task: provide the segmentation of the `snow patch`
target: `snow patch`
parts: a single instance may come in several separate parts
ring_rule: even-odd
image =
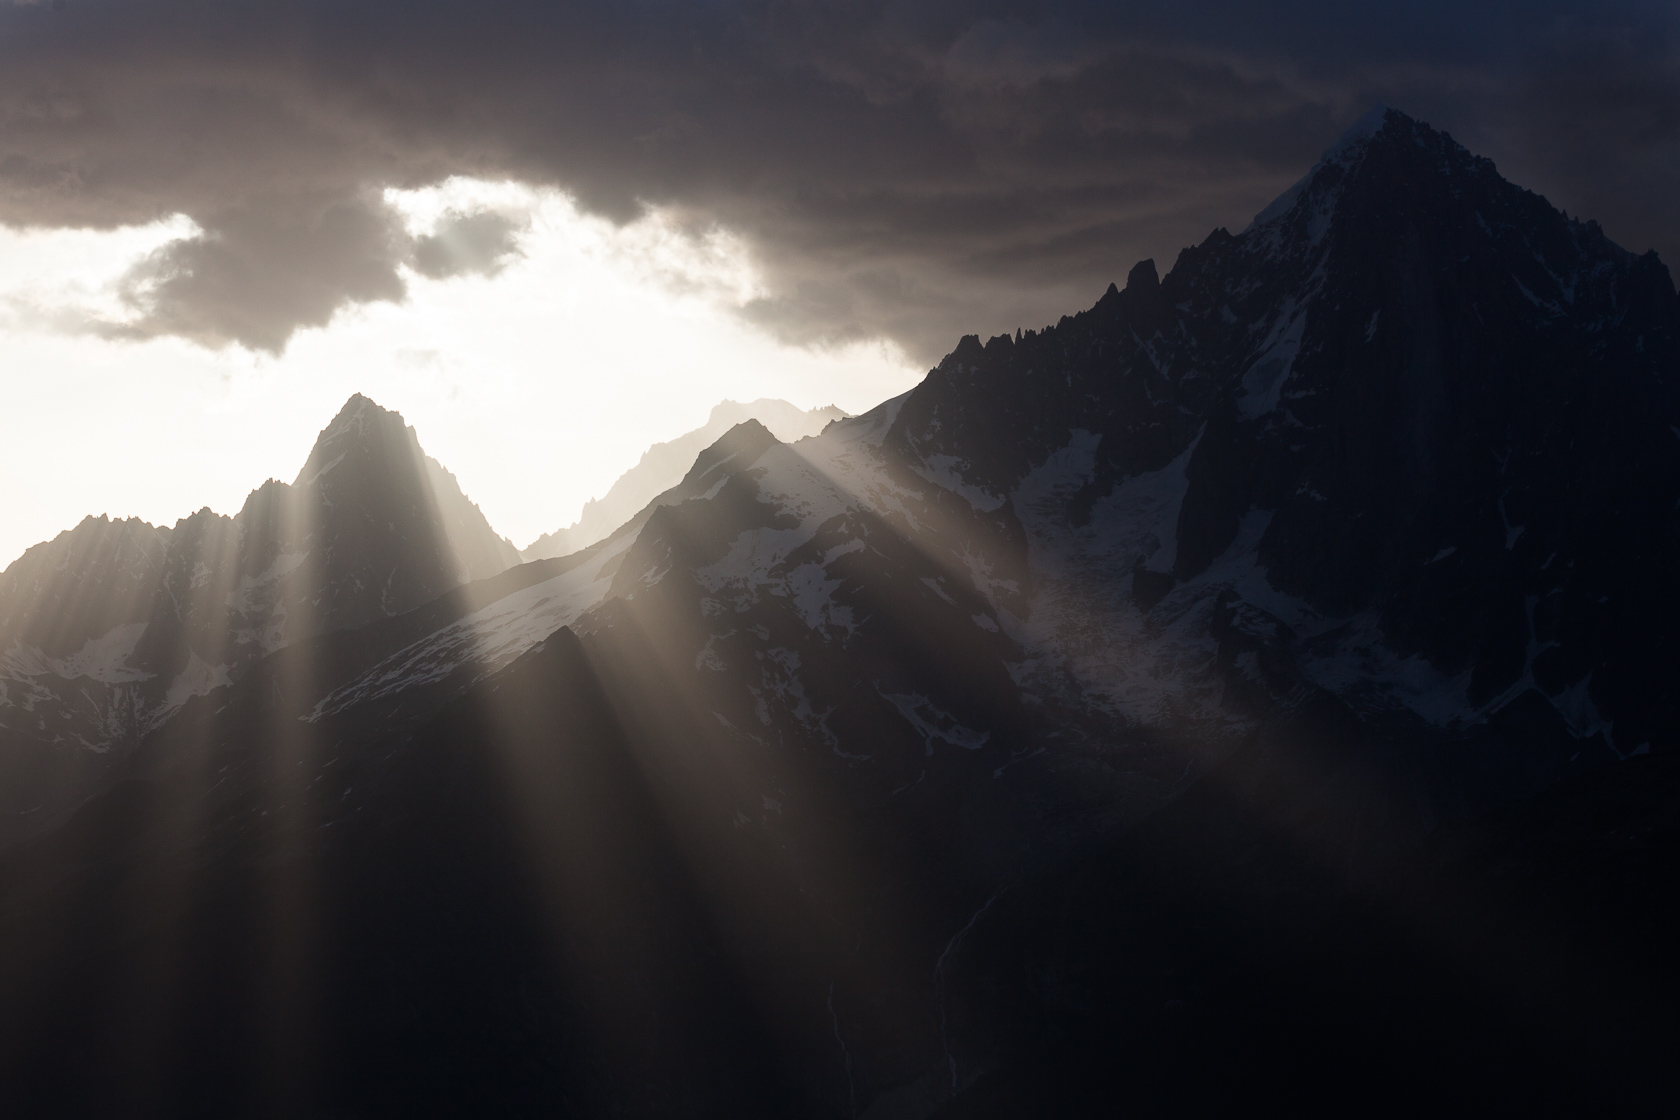
[[[1030,695],[1051,696],[1145,727],[1190,726],[1216,751],[1248,726],[1222,707],[1223,685],[1215,669],[1218,644],[1209,633],[1215,599],[1226,588],[1293,625],[1306,613],[1300,603],[1271,589],[1255,560],[1255,549],[1272,515],[1266,511],[1250,511],[1241,521],[1235,542],[1206,572],[1178,584],[1147,613],[1134,599],[1128,575],[1141,557],[1151,570],[1170,570],[1176,557],[1176,522],[1187,484],[1185,473],[1195,441],[1165,467],[1129,478],[1094,504],[1087,524],[1075,528],[1065,516],[1067,501],[1092,477],[1096,441],[1078,432],[1067,446],[1026,477],[1013,496],[1027,534],[1035,592],[1026,617],[998,611],[1003,630],[1035,656],[1010,666],[1011,675]]]
[[[937,454],[928,457],[922,466],[915,468],[918,474],[943,488],[961,496],[980,512],[993,512],[1002,506],[1006,499],[965,481],[959,468],[968,465],[967,461],[953,455]]]
[[[98,638],[88,640],[80,650],[62,659],[49,660],[44,663],[53,673],[67,680],[85,678],[108,684],[127,683],[151,679],[152,674],[126,666],[147,626],[144,621],[115,627]]]
[[[1552,703],[1574,733],[1581,738],[1588,738],[1602,731],[1608,731],[1609,722],[1604,719],[1590,697],[1590,683],[1593,674],[1589,672],[1584,678],[1552,699]]]
[[[932,754],[934,741],[938,740],[968,750],[977,750],[990,739],[990,733],[972,730],[963,725],[950,714],[937,706],[927,696],[917,693],[880,693],[924,738],[928,755]]]
[[[714,649],[715,643],[721,638],[728,638],[737,632],[733,630],[721,635],[717,634],[710,635],[705,644],[696,656],[694,666],[696,670],[724,671],[726,666],[721,657]]]
[[[1307,319],[1306,307],[1291,300],[1282,309],[1258,356],[1241,380],[1242,393],[1238,400],[1240,416],[1246,420],[1252,420],[1277,410],[1283,386],[1288,379],[1299,351]]]
[[[831,595],[841,586],[841,581],[827,578],[825,567],[816,563],[805,563],[788,573],[786,583],[796,611],[807,626],[827,636],[829,626],[844,630],[850,636],[856,628],[851,607],[836,605]]]
[[[920,578],[920,582],[931,590],[942,600],[948,604],[953,606],[957,605],[955,600],[948,594],[942,586],[940,577],[925,576]]]
[[[153,715],[150,723],[154,726],[193,697],[206,695],[216,687],[231,685],[232,681],[227,664],[211,666],[195,652],[190,652],[188,664],[173,680],[166,694],[163,709]]]
[[[235,589],[226,594],[225,605],[238,613],[249,615],[272,607],[272,585],[298,568],[307,557],[307,552],[282,552],[276,556],[267,569],[256,577],[243,576]]]
[[[340,453],[313,474],[309,478],[302,480],[297,484],[299,488],[310,486],[329,473],[342,462],[348,452],[344,451]]]
[[[913,389],[876,406],[863,414],[838,420],[829,425],[817,438],[845,444],[855,443],[877,448],[881,446]]]
[[[552,578],[510,594],[399,650],[360,676],[324,697],[305,720],[312,721],[355,705],[442,680],[463,666],[476,666],[480,672],[490,672],[514,660],[559,629],[570,624],[605,598],[612,576],[602,573],[608,562],[628,549],[635,538],[629,533],[585,562]]]

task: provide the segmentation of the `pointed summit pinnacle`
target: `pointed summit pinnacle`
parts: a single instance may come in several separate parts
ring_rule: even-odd
[[[1320,163],[1330,160],[1348,148],[1381,132],[1387,123],[1389,115],[1394,111],[1379,103],[1354,122],[1321,156]]]
[[[356,393],[349,398],[336,416],[318,435],[310,454],[294,485],[300,485],[321,480],[353,450],[357,450],[356,458],[386,463],[395,468],[421,456],[416,435],[400,414],[383,408],[366,396]]]
[[[1393,117],[1406,121],[1405,115],[1379,104],[1360,117],[1332,144],[1327,148],[1310,171],[1256,215],[1244,233],[1287,214],[1324,168],[1333,163],[1344,162],[1352,151],[1383,131]]]
[[[350,396],[335,417],[321,433],[321,438],[326,438],[353,426],[359,431],[364,431],[371,418],[387,415],[394,415],[363,394],[358,392]]]

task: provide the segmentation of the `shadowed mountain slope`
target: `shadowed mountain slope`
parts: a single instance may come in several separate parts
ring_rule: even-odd
[[[891,438],[900,452],[956,476],[974,493],[1015,498],[1057,455],[1076,458],[1066,520],[1083,529],[1151,486],[1165,507],[1129,557],[1133,597],[1151,620],[1211,611],[1218,596],[1239,631],[1248,619],[1277,638],[1250,651],[1287,673],[1253,683],[1278,695],[1300,680],[1440,728],[1467,727],[1515,704],[1554,709],[1553,726],[1631,753],[1675,723],[1674,692],[1659,682],[1674,658],[1672,598],[1646,594],[1675,580],[1680,415],[1675,288],[1655,256],[1635,257],[1607,241],[1595,224],[1569,220],[1439,133],[1392,111],[1369,120],[1239,238],[1220,231],[1184,254],[1163,282],[1148,261],[1089,311],[1041,334],[963,343],[907,400]]]
[[[1088,311],[1019,337],[967,338],[913,391],[792,445],[745,421],[700,454],[681,481],[591,548],[471,583],[404,614],[281,647],[153,730],[111,786],[63,827],[0,858],[0,1077],[42,1107],[242,1115],[274,1100],[295,1114],[972,1116],[1451,1110],[1672,1113],[1676,910],[1666,875],[1676,839],[1674,648],[1680,306],[1662,264],[1625,253],[1418,121],[1385,111],[1365,120],[1243,234],[1217,231],[1162,276],[1146,261]]]

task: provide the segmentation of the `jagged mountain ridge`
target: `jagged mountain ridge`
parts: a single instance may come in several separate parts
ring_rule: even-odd
[[[698,455],[736,425],[751,419],[760,422],[779,439],[788,443],[819,433],[830,422],[845,417],[845,413],[833,405],[803,411],[783,400],[763,398],[745,404],[727,400],[713,407],[706,424],[671,441],[655,444],[645,452],[637,464],[617,480],[604,496],[586,502],[578,522],[542,536],[520,553],[528,561],[568,555],[607,537],[664,492],[680,482]]]
[[[1643,605],[1672,583],[1672,464],[1675,296],[1660,263],[1621,252],[1590,225],[1570,222],[1441,135],[1399,114],[1383,114],[1334,147],[1310,176],[1240,236],[1217,232],[1160,279],[1147,261],[1089,311],[1018,339],[966,340],[913,392],[794,448],[768,444],[712,492],[656,512],[573,622],[645,761],[709,813],[777,850],[788,874],[876,948],[859,913],[875,905],[945,932],[917,950],[939,961],[1007,886],[1153,812],[1262,742],[1279,751],[1311,723],[1333,728],[1327,809],[1311,824],[1334,866],[1359,840],[1419,835],[1433,818],[1468,813],[1675,734],[1659,706],[1620,710],[1618,695],[1660,701],[1633,673],[1666,673],[1663,615]],[[847,1099],[922,1093],[933,1107],[980,1069],[989,1034],[906,1042],[890,1018],[869,1021],[877,980],[858,976],[827,1003],[849,1022]],[[859,821],[892,837],[914,888],[863,857],[869,873],[834,868],[834,837],[869,852]],[[1618,616],[1639,624],[1634,649],[1600,643]],[[696,824],[694,849],[727,852],[738,841]],[[1555,689],[1545,656],[1589,665]],[[880,890],[868,903],[835,886],[862,876]],[[822,1016],[803,1024],[811,1054],[834,1025]],[[1553,546],[1564,579],[1540,585]],[[1619,417],[1616,448],[1605,442],[1604,418]],[[706,773],[704,760],[726,758],[729,775]]]
[[[466,581],[488,577],[518,562],[516,549],[496,534],[448,473],[425,453],[403,419],[357,394],[322,432],[292,485],[271,480],[256,490],[232,518],[203,509],[169,528],[91,517],[59,537],[31,549],[0,576],[0,731],[9,765],[74,773],[104,766],[82,756],[130,749],[191,697],[231,681],[256,660],[299,639],[403,613]],[[8,800],[23,798],[6,816],[41,807],[28,791],[40,782],[8,782]],[[69,777],[55,800],[70,804],[82,783]]]
[[[79,828],[6,866],[7,914],[46,913],[89,939],[62,969],[144,941],[82,926],[49,892],[86,847],[188,889],[207,865],[230,899],[260,898],[311,867],[334,884],[321,928],[361,967],[327,976],[321,1021],[293,1020],[324,1108],[465,1111],[493,1095],[503,1113],[708,1114],[750,1098],[772,1112],[844,1116],[1010,1113],[1009,1089],[1096,1085],[1094,1115],[1143,1081],[1164,1112],[1255,1102],[1207,1071],[1289,1061],[1266,1100],[1332,1085],[1339,1107],[1402,1087],[1425,1100],[1543,1101],[1558,1087],[1672,1102],[1672,1086],[1622,1040],[1673,1027],[1599,1012],[1572,1022],[1550,979],[1484,980],[1489,952],[1468,935],[1465,974],[1427,971],[1443,931],[1386,893],[1429,825],[1614,759],[1642,719],[1656,754],[1671,749],[1674,725],[1603,641],[1634,623],[1653,677],[1673,676],[1661,610],[1632,617],[1672,585],[1671,501],[1675,467],[1656,439],[1672,417],[1674,294],[1659,263],[1621,253],[1417,122],[1387,113],[1365,123],[1244,234],[1217,233],[1160,279],[1148,263],[1090,310],[1018,339],[966,340],[914,391],[792,447],[743,424],[623,531],[578,556],[510,571],[439,606],[275,652],[242,681],[191,703],[136,754],[135,784],[84,811]],[[180,1086],[214,1086],[224,1113],[262,1096],[262,1079],[207,1080],[201,1043],[239,1025],[206,983],[183,988],[188,1036],[174,1049]],[[68,1083],[80,1039],[133,1007],[95,991],[70,1026],[35,1043],[42,1087]],[[226,930],[212,912],[177,919],[254,977],[270,975],[257,909]],[[1672,817],[1640,811],[1592,831],[1591,865],[1620,873],[1621,834],[1672,847]],[[1543,922],[1533,939],[1557,944],[1508,968],[1599,985],[1606,973]],[[1583,693],[1603,721],[1541,683],[1549,652],[1591,665]],[[1632,888],[1627,933],[1642,982],[1673,916],[1649,923]],[[1463,1066],[1439,1065],[1431,1023],[1488,1025]],[[1514,685],[1498,606],[1516,596],[1530,628]],[[1557,453],[1592,442],[1614,408],[1624,449],[1586,464]],[[122,823],[196,806],[169,846]],[[1395,941],[1432,982],[1413,991],[1383,975]],[[1530,533],[1576,566],[1549,590]],[[1368,1041],[1363,1080],[1319,1060]],[[1570,1064],[1603,1029],[1609,1074]],[[1366,971],[1316,968],[1311,951],[1326,946]],[[589,1018],[594,976],[610,976],[611,1007]],[[71,899],[111,898],[91,870]],[[570,955],[558,966],[539,947],[557,929]],[[1463,553],[1473,562],[1432,583],[1425,573]],[[1491,859],[1470,885],[1500,882],[1507,859]],[[1327,524],[1321,556],[1300,542],[1312,524]],[[418,858],[433,820],[450,830]]]
[[[1665,267],[1612,245],[1595,224],[1569,220],[1440,133],[1388,110],[1367,120],[1239,237],[1221,230],[1182,255],[1164,281],[1146,261],[1091,310],[1041,334],[966,340],[907,401],[891,438],[903,453],[941,468],[991,502],[1013,492],[1052,456],[1076,448],[1083,462],[1067,514],[1076,526],[1099,504],[1158,480],[1177,507],[1112,572],[1150,619],[1212,609],[1214,598],[1285,641],[1249,641],[1273,668],[1252,673],[1275,696],[1304,680],[1439,726],[1470,726],[1537,690],[1578,737],[1601,734],[1623,753],[1639,749],[1679,714],[1655,680],[1676,623],[1671,607],[1624,591],[1672,582],[1675,536],[1676,297]],[[1241,586],[1208,574],[1247,553],[1253,560]]]

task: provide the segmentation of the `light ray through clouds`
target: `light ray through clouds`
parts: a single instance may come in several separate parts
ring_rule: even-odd
[[[205,505],[229,514],[268,476],[290,481],[321,427],[355,391],[403,414],[499,531],[521,545],[572,520],[650,445],[701,425],[719,400],[781,397],[805,408],[831,404],[859,413],[919,378],[897,347],[879,341],[823,351],[784,346],[750,326],[737,312],[763,292],[746,246],[724,229],[687,227],[678,214],[653,211],[621,227],[586,215],[563,193],[456,178],[433,187],[384,195],[416,243],[462,237],[467,270],[440,280],[405,267],[406,299],[343,310],[327,327],[300,332],[278,357],[232,347],[215,352],[173,338],[129,342],[108,336],[137,312],[124,298],[126,277],[153,252],[198,230],[185,217],[107,232],[0,230],[0,382],[10,406],[0,413],[0,439],[10,451],[0,477],[13,506],[0,534],[0,566],[90,514],[132,515],[165,525]]]

